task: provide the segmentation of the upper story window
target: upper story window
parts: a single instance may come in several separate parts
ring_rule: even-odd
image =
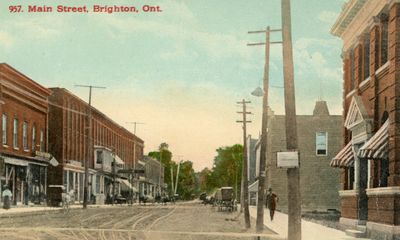
[[[370,75],[370,38],[369,36],[365,38],[364,43],[364,79],[367,79]]]
[[[32,151],[34,152],[36,149],[36,128],[34,125],[32,128]]]
[[[317,132],[316,135],[316,155],[319,156],[326,156],[327,154],[327,132]]]
[[[23,124],[23,148],[24,150],[28,150],[29,149],[28,146],[28,123],[24,121]]]
[[[8,145],[8,138],[7,134],[8,124],[8,118],[6,114],[2,114],[2,144],[4,145]]]
[[[44,152],[45,151],[44,138],[44,132],[42,129],[40,132],[40,151]]]
[[[384,65],[388,60],[388,17],[386,14],[382,14],[381,17],[381,39],[380,50],[381,54],[380,57],[381,59],[380,64],[381,62],[380,66]]]
[[[17,118],[14,118],[13,127],[13,146],[14,148],[18,148],[19,147],[18,144],[18,122],[19,122]]]
[[[355,73],[356,69],[355,64],[355,57],[354,50],[351,50],[350,53],[350,66],[351,64],[350,69],[351,67],[350,74],[350,91],[354,89],[355,87]]]
[[[96,151],[96,163],[98,164],[102,164],[103,162],[103,151],[99,150],[100,151]]]

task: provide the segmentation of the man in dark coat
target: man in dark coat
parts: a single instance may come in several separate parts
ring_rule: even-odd
[[[278,198],[276,194],[272,192],[272,189],[270,188],[269,187],[268,192],[266,198],[266,207],[269,209],[270,213],[270,218],[272,222],[274,215],[276,207],[278,200]]]

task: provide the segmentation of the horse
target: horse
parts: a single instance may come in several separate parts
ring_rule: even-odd
[[[70,190],[70,191],[66,193],[62,193],[62,203],[63,211],[65,212],[69,212],[69,206],[75,202],[75,193],[73,189]]]

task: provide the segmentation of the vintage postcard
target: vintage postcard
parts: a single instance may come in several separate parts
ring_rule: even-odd
[[[400,2],[395,0],[133,0],[0,0],[0,239],[288,239],[292,240],[349,239],[400,239],[400,73]]]

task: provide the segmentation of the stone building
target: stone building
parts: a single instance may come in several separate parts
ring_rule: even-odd
[[[340,14],[331,30],[332,34],[339,37],[343,40],[343,104],[345,121],[342,130],[344,143],[343,148],[332,161],[332,166],[341,167],[341,192],[340,190],[342,216],[340,220],[342,226],[364,229],[369,237],[380,239],[400,239],[400,110],[400,10],[400,2],[395,0],[350,0],[344,5]]]
[[[339,184],[339,170],[330,168],[330,161],[340,149],[342,145],[341,133],[342,119],[341,115],[330,115],[325,101],[317,101],[312,115],[297,115],[298,150],[300,154],[300,176],[302,207],[302,212],[311,211],[325,211],[329,209],[339,209],[339,198],[338,194]],[[280,199],[276,209],[287,211],[287,176],[286,169],[277,167],[277,152],[286,151],[286,142],[285,119],[285,115],[275,115],[273,111],[269,111],[268,121],[266,177],[266,182],[267,190],[270,186]]]
[[[0,97],[1,131],[0,158],[0,193],[4,185],[8,185],[13,194],[12,201],[14,205],[35,203],[34,204],[44,203],[47,192],[47,169],[49,162],[51,156],[47,153],[48,119],[47,115],[48,109],[48,97],[52,92],[16,70],[7,64],[3,63],[0,66]],[[53,164],[57,164],[56,160]]]
[[[112,168],[112,163],[115,159],[117,168],[133,169],[139,160],[143,155],[144,142],[139,138],[115,122],[107,116],[95,108],[91,106],[92,153],[88,156],[88,121],[89,105],[85,102],[65,89],[61,88],[51,88],[52,93],[49,99],[49,151],[60,162],[59,166],[49,168],[48,181],[50,185],[64,185],[67,191],[74,190],[77,201],[83,201],[84,181],[84,165],[86,160],[89,159],[89,196],[93,201],[94,196],[100,196],[96,199],[102,199],[113,192],[114,180],[113,171],[118,170]],[[49,187],[50,194],[52,199],[60,199],[60,191]],[[118,180],[122,185],[128,181]]]

